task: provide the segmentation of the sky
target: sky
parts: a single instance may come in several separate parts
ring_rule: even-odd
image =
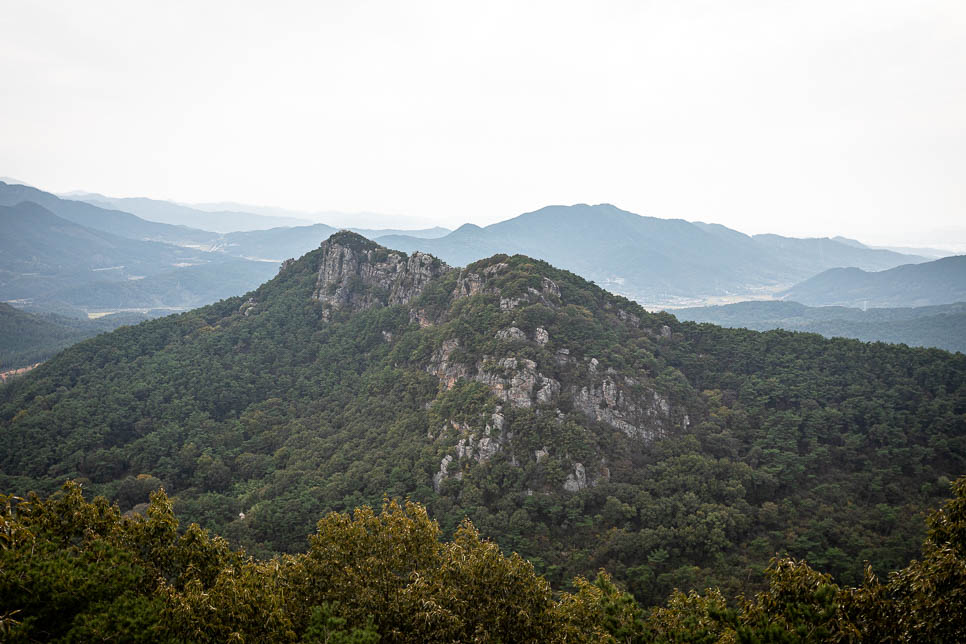
[[[485,225],[551,204],[610,203],[639,214],[720,223],[747,233],[853,237],[869,243],[966,248],[966,4],[960,0],[710,1],[466,2],[456,1],[188,2],[0,0],[0,173],[57,193],[76,190],[194,202],[231,201],[306,211],[365,211],[396,215],[400,224]]]

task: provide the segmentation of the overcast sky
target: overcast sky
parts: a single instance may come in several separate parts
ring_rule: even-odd
[[[54,192],[82,189],[118,196],[145,196],[191,202],[230,200],[304,210],[372,211],[408,215],[452,227],[468,221],[484,225],[550,204],[609,202],[640,214],[717,222],[749,233],[770,232],[802,236],[848,235],[873,243],[966,245],[966,1],[713,1],[616,2],[365,2],[57,2],[0,0],[0,172]]]

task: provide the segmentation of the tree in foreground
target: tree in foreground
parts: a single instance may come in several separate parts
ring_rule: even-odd
[[[103,498],[85,501],[79,485],[70,483],[48,499],[0,496],[0,637],[9,641],[191,641],[372,643],[379,642],[741,642],[966,641],[966,476],[953,483],[954,496],[930,517],[922,558],[880,582],[869,570],[861,587],[842,587],[804,562],[782,557],[771,562],[766,591],[729,602],[718,590],[675,592],[664,606],[645,611],[602,570],[594,582],[576,578],[573,593],[557,593],[517,554],[506,556],[466,520],[448,542],[420,504],[387,500],[379,512],[365,506],[350,513],[332,513],[321,519],[305,553],[257,561],[193,525],[181,531],[164,491],[154,493],[145,515],[124,516]]]

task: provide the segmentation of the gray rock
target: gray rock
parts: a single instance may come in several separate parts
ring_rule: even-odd
[[[322,254],[313,298],[327,305],[322,316],[328,320],[332,311],[344,310],[359,311],[381,306],[389,306],[408,303],[419,295],[429,282],[452,269],[426,253],[416,252],[409,256],[379,247],[370,249],[355,249],[327,239],[321,246]]]
[[[442,482],[448,478],[448,468],[454,458],[450,455],[446,455],[441,459],[440,470],[433,476],[433,484],[434,490],[438,493],[440,489]]]
[[[527,338],[525,333],[520,329],[516,327],[511,327],[499,330],[495,336],[499,339],[503,339],[526,340]]]
[[[536,343],[542,346],[546,345],[549,341],[549,333],[542,327],[538,327],[535,331],[535,338]]]
[[[574,471],[568,475],[566,480],[563,485],[564,490],[570,492],[576,492],[586,488],[587,486],[587,479],[584,466],[579,462],[574,464]]]

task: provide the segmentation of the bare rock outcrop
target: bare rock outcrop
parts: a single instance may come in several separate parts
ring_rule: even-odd
[[[651,441],[670,427],[671,406],[669,402],[655,390],[638,386],[638,381],[628,376],[620,377],[613,369],[599,375],[596,360],[591,360],[588,369],[590,383],[579,387],[573,386],[571,390],[575,407],[589,417],[618,429],[629,437]]]
[[[454,429],[459,437],[453,449],[455,453],[443,455],[439,470],[433,477],[434,491],[439,492],[443,481],[449,478],[462,479],[461,463],[485,463],[502,451],[513,434],[506,429],[502,408],[498,407],[484,423],[483,429],[475,429],[467,423],[452,422],[443,428],[440,437],[450,435],[450,428]],[[516,465],[516,461],[511,457],[511,464]]]
[[[408,303],[420,295],[428,283],[452,269],[438,259],[419,251],[408,256],[403,253],[386,249],[358,235],[343,232],[332,236],[321,245],[322,254],[313,298],[327,305],[322,316],[328,319],[335,310],[359,311],[381,306],[389,306]]]

